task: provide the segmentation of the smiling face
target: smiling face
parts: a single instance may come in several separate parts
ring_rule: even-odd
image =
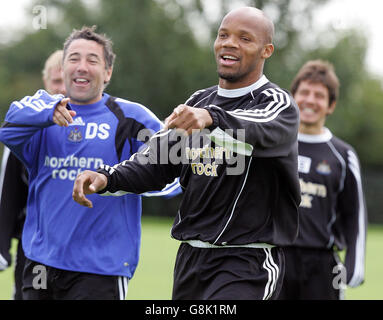
[[[300,127],[299,131],[303,133],[314,134],[319,134],[321,133],[325,123],[327,115],[333,113],[336,103],[329,103],[329,90],[323,83],[304,80],[306,81],[301,81],[294,95],[294,99],[299,107],[300,113]]]
[[[255,82],[261,77],[263,70],[264,60],[273,54],[274,46],[267,40],[271,40],[270,22],[263,15],[260,10],[252,10],[256,8],[241,8],[241,9],[233,11],[226,15],[221,24],[214,45],[214,49],[218,74],[220,78],[219,84],[222,88],[231,89],[243,87],[250,85]]]
[[[72,41],[65,53],[63,66],[64,80],[67,93],[71,101],[76,104],[93,104],[101,99],[105,84],[110,81],[112,73],[112,68],[106,69],[103,46],[95,41],[83,39],[79,39]]]

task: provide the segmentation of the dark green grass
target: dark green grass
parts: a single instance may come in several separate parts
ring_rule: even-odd
[[[141,255],[139,264],[133,279],[129,282],[128,297],[129,300],[166,300],[171,299],[173,270],[175,257],[179,243],[170,237],[170,231],[173,219],[155,218],[144,217],[142,225],[142,236]],[[368,232],[367,245],[366,280],[364,284],[356,289],[348,288],[346,291],[346,299],[350,300],[370,300],[383,299],[383,290],[382,292],[383,281],[381,275],[383,268],[383,257],[382,253],[383,237],[383,226],[370,226]],[[12,269],[0,272],[0,299],[10,299],[12,291]]]

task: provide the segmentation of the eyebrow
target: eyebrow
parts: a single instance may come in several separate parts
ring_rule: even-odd
[[[251,34],[249,35],[253,34],[251,30],[239,29],[241,30],[237,30],[235,31],[241,34]],[[227,32],[231,30],[228,29],[223,27],[223,28],[218,29],[218,32]]]
[[[91,53],[86,55],[88,56],[86,57],[93,57],[100,61],[101,60],[99,56],[97,54]],[[68,58],[74,56],[80,56],[80,53],[76,52],[72,52],[74,53],[70,53],[68,56]]]
[[[99,56],[99,55],[92,53],[91,53],[86,56],[88,57],[93,57],[97,59],[97,60],[101,60]]]

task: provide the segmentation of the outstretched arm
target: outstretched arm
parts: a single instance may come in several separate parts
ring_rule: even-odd
[[[161,150],[167,150],[171,151],[173,146],[178,143],[175,137],[171,136],[176,132],[173,130],[161,130],[151,137],[147,148],[133,155],[130,160],[126,160],[112,167],[108,165],[103,165],[95,172],[89,171],[85,171],[78,176],[75,182],[73,192],[73,199],[80,204],[85,206],[92,207],[91,203],[85,196],[96,192],[101,194],[108,193],[114,195],[122,193],[129,193],[142,194],[150,191],[161,190],[176,178],[180,176],[182,165],[182,161],[172,162],[167,152],[163,160],[161,157]]]
[[[78,175],[75,181],[72,196],[74,200],[80,204],[89,208],[92,208],[93,206],[92,202],[88,199],[87,199],[85,195],[93,194],[102,190],[106,188],[107,184],[107,177],[103,174],[89,170],[85,170]]]
[[[31,146],[31,151],[34,147],[38,148],[40,144],[38,133],[43,129],[56,124],[60,126],[66,126],[73,121],[72,117],[76,115],[75,111],[67,109],[68,98],[63,99],[63,95],[50,95],[43,90],[38,90],[34,96],[28,96],[19,101],[14,101],[11,105],[7,113],[3,124],[0,130],[0,141],[7,145],[23,163],[29,166],[35,154],[34,152],[26,152],[27,145]]]

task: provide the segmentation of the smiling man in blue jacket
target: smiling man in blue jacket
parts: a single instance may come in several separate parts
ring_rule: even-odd
[[[141,230],[141,195],[129,194],[117,197],[93,198],[98,204],[95,210],[83,207],[73,201],[71,191],[76,176],[85,169],[97,169],[102,164],[115,164],[137,152],[149,139],[152,134],[162,128],[163,124],[151,111],[141,104],[109,96],[104,90],[111,78],[115,56],[112,50],[112,43],[106,36],[96,33],[94,28],[85,27],[80,30],[74,30],[64,44],[63,73],[68,99],[61,95],[50,95],[43,90],[12,103],[0,131],[0,139],[25,165],[29,174],[29,190],[26,221],[23,233],[23,246],[27,259],[24,275],[24,299],[125,299],[128,281],[133,275],[138,264]],[[172,197],[181,191],[176,180],[157,194]],[[143,142],[139,137],[146,137]]]

